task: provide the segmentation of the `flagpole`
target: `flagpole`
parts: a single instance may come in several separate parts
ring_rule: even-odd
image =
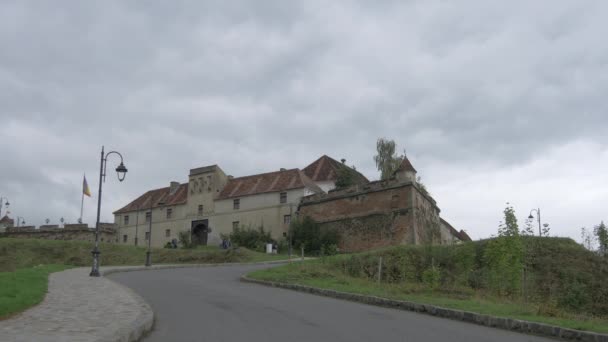
[[[83,205],[84,195],[84,191],[82,192],[81,201],[81,207],[80,218],[80,222],[78,223],[82,224],[83,220],[82,222],[83,212]]]

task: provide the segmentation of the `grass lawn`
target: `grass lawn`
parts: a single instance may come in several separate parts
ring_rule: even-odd
[[[13,271],[42,264],[57,264],[77,266],[90,266],[92,258],[91,253],[93,243],[78,241],[64,241],[24,239],[0,238],[0,272],[7,271]],[[254,262],[287,259],[287,255],[276,255],[260,253],[243,248],[223,250],[216,246],[203,246],[193,249],[174,249],[152,248],[152,264],[215,263],[246,262]],[[101,267],[112,265],[143,265],[145,260],[146,247],[108,244],[103,243],[99,245],[101,250],[100,261]]]
[[[249,274],[250,278],[286,283],[297,284],[332,290],[361,294],[434,305],[455,309],[502,317],[512,318],[550,324],[568,328],[604,333],[608,333],[608,320],[604,319],[562,314],[558,317],[539,315],[537,306],[495,299],[481,294],[477,294],[470,290],[462,290],[449,293],[428,290],[419,284],[412,284],[407,286],[402,284],[381,284],[366,279],[350,277],[340,272],[333,270],[321,260],[313,260],[302,263],[296,263],[273,268],[255,271]]]
[[[70,266],[60,265],[42,265],[40,266],[19,270],[12,272],[0,272],[0,319],[6,318],[10,315],[20,312],[42,301],[47,291],[48,281],[48,275],[53,272],[61,271],[71,267]]]

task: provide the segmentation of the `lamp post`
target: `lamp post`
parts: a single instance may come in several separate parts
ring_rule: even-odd
[[[137,246],[138,244],[138,219],[140,207],[138,206],[137,205],[136,218],[136,230],[135,234],[134,245]]]
[[[529,219],[531,220],[535,218],[534,217],[532,214],[535,210],[537,214],[537,215],[539,231],[539,236],[542,236],[541,223],[541,217],[540,210],[539,208],[537,209],[532,209],[528,218]]]
[[[124,164],[122,155],[118,152],[114,151],[109,152],[104,155],[104,147],[102,146],[101,154],[98,199],[96,222],[95,233],[95,244],[94,248],[92,252],[93,258],[93,262],[92,269],[90,275],[92,277],[100,277],[99,268],[99,257],[100,253],[99,248],[100,215],[102,191],[102,183],[105,182],[106,171],[107,161],[107,157],[111,154],[116,154],[120,157],[121,161],[119,166],[115,169],[117,173],[118,180],[121,182],[123,181],[127,173],[127,169]]]
[[[148,246],[146,254],[145,266],[149,267],[150,265],[151,267],[151,242],[152,222],[152,218],[153,204],[154,204],[153,200],[153,196],[151,193],[150,198],[150,205],[149,209],[150,215],[149,223],[148,236]],[[161,201],[157,203],[159,204],[157,205],[162,205],[165,203]]]
[[[2,209],[3,205],[7,207],[11,204],[8,202],[8,198],[0,196],[0,218],[2,218]]]
[[[21,225],[25,225],[25,222],[23,217],[17,216],[16,215],[17,224],[18,228],[20,225],[20,221],[21,223]]]

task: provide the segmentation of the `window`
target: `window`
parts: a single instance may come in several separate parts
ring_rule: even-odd
[[[167,208],[166,213],[166,217],[167,219],[171,219],[172,217],[172,212],[173,212],[172,208]]]
[[[203,215],[203,205],[198,205],[198,214],[199,216]]]
[[[124,224],[126,227],[129,223],[129,217],[130,216],[126,215],[124,217]]]
[[[281,192],[280,195],[280,203],[286,203],[287,201],[287,193],[285,192]]]
[[[146,241],[150,239],[150,232],[145,232],[145,239]]]
[[[284,224],[290,224],[291,220],[291,215],[284,215]]]
[[[145,222],[148,223],[151,221],[151,213],[152,215],[151,210],[150,212],[146,212],[145,217]]]
[[[232,221],[232,226],[233,230],[237,230],[239,227],[239,221],[234,221],[233,223]]]
[[[283,232],[283,237],[287,237],[287,232]]]
[[[166,237],[170,237],[171,235],[171,231],[170,229],[166,229],[165,231],[165,235]]]
[[[236,210],[240,209],[240,199],[234,199],[233,204],[233,209]]]
[[[128,239],[128,235],[123,235],[123,243],[126,243]]]

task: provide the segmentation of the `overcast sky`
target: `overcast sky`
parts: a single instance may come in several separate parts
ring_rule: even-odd
[[[119,184],[112,170],[120,161],[110,156],[102,204],[102,220],[113,220],[111,213],[148,189],[168,186],[170,180],[186,182],[189,169],[217,163],[228,174],[240,176],[295,167],[302,168],[323,154],[345,159],[372,180],[380,177],[373,160],[377,137],[394,138],[401,152],[404,148],[447,220],[477,239],[495,234],[507,200],[514,206],[521,225],[531,209],[541,207],[543,221],[551,224],[551,235],[570,236],[580,241],[580,227],[591,227],[608,218],[608,43],[608,2],[604,1],[307,1],[102,1],[3,1],[0,6],[0,195],[8,197],[12,216],[23,216],[27,224],[58,223],[60,216],[73,223],[79,217],[82,177],[85,171],[94,197],[85,199],[85,221],[94,226],[101,146],[122,152],[129,170],[125,182]]]

